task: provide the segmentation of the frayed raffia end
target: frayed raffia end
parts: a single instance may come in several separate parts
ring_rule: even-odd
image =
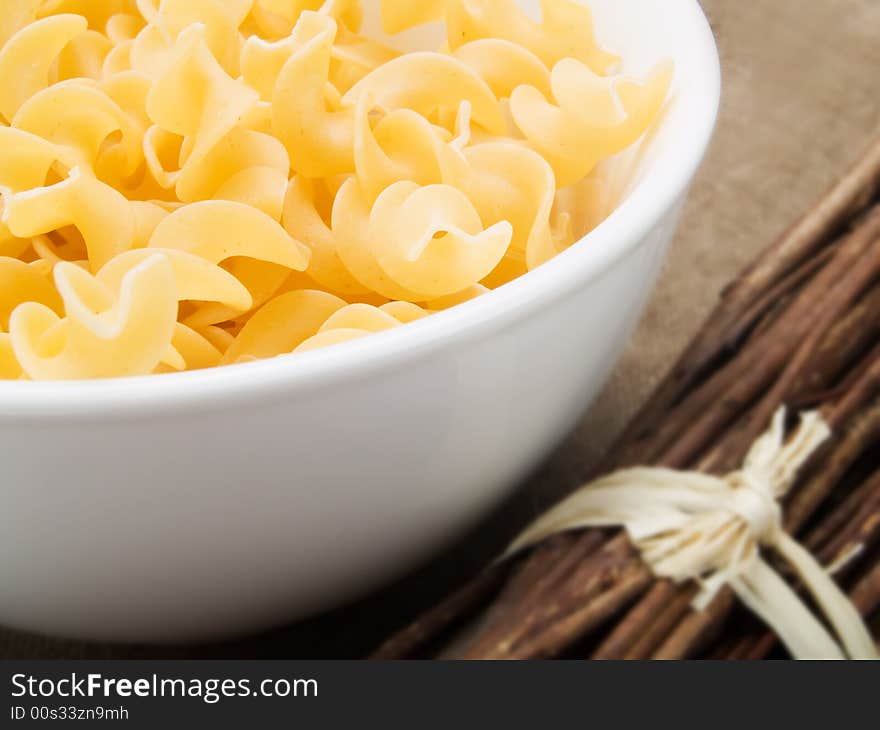
[[[802,466],[831,435],[831,429],[818,412],[804,413],[790,439],[785,439],[786,409],[778,410],[768,431],[753,444],[741,469],[724,477],[658,468],[634,468],[620,471],[587,485],[541,517],[511,544],[502,560],[559,533],[586,528],[623,527],[655,576],[681,582],[693,580],[702,587],[693,606],[704,611],[724,585],[732,588],[742,602],[772,628],[796,659],[879,659],[876,645],[856,608],[815,558],[784,531],[780,500],[789,492]],[[763,558],[761,549],[772,550],[791,567],[813,598],[834,634],[813,614],[795,592]]]

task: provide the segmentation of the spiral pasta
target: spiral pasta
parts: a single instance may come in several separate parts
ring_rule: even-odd
[[[0,368],[0,380],[107,378],[196,370],[315,350],[401,327],[473,299],[547,262],[586,232],[577,209],[583,191],[601,184],[594,167],[638,141],[657,118],[671,88],[672,66],[660,63],[643,82],[610,74],[618,59],[596,43],[590,10],[576,0],[542,0],[539,20],[521,11],[515,0],[376,0],[383,27],[390,35],[437,20],[446,23],[444,46],[404,53],[360,32],[365,13],[359,0],[6,0],[0,13]]]

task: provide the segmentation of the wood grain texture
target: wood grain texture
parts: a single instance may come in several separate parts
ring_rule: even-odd
[[[724,97],[718,131],[707,161],[695,185],[667,269],[647,313],[612,382],[583,424],[514,499],[480,529],[480,536],[470,538],[421,573],[354,606],[273,634],[218,646],[153,648],[94,645],[54,640],[0,630],[0,658],[296,657],[360,657],[405,620],[446,593],[502,546],[531,517],[578,482],[659,381],[735,274],[804,210],[861,151],[880,126],[880,43],[880,2],[876,0],[702,0],[719,40],[724,70]]]

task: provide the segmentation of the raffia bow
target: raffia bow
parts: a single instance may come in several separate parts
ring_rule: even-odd
[[[741,469],[724,477],[658,468],[638,468],[622,470],[585,486],[532,524],[505,552],[505,559],[556,534],[577,529],[622,526],[656,576],[680,582],[694,580],[702,587],[693,604],[698,611],[706,608],[724,585],[730,586],[745,605],[771,627],[796,659],[877,659],[877,649],[860,615],[821,565],[783,529],[781,499],[789,492],[801,468],[832,432],[818,412],[803,414],[798,427],[786,443],[784,408],[775,415],[770,429],[753,444]],[[836,634],[836,639],[762,556],[762,548],[773,551],[795,572]]]

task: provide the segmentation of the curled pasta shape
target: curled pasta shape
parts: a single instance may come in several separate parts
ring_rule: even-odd
[[[175,188],[178,198],[185,202],[195,202],[214,198],[248,203],[259,208],[275,219],[280,220],[288,179],[289,161],[285,147],[275,137],[236,126],[200,159],[194,161],[186,166],[175,179]]]
[[[294,351],[304,352],[354,340],[376,333],[399,327],[403,324],[415,321],[427,315],[426,311],[415,305],[402,302],[394,302],[377,307],[365,304],[351,304],[340,309],[331,315],[320,328],[316,334],[302,342]]]
[[[472,69],[484,80],[497,98],[509,98],[517,86],[530,85],[549,96],[551,92],[550,72],[539,57],[526,48],[510,41],[498,38],[486,38],[470,42],[457,48],[453,55]]]
[[[224,355],[223,362],[229,364],[245,360],[268,358],[291,352],[309,337],[313,336],[332,314],[346,306],[345,300],[327,293],[314,290],[299,290],[282,294],[266,304],[248,321]]]
[[[353,113],[351,109],[338,111],[329,108],[325,94],[330,72],[331,53],[337,30],[336,22],[331,17],[311,12],[303,12],[293,32],[297,47],[280,70],[273,90],[272,107],[272,125],[274,133],[285,145],[289,153],[292,171],[311,177],[325,177],[353,171]]]
[[[184,323],[198,330],[221,323],[231,322],[235,329],[241,324],[241,318],[267,302],[281,290],[291,275],[290,269],[277,264],[250,258],[239,257],[228,260],[222,265],[248,290],[253,304],[245,311],[218,303],[207,303],[200,305],[184,319]]]
[[[247,167],[238,172],[223,183],[213,194],[214,199],[244,203],[262,211],[276,221],[281,219],[288,179],[286,173],[273,166]]]
[[[16,258],[21,257],[31,246],[31,241],[27,239],[21,239],[12,235],[4,224],[0,221],[0,256]],[[2,213],[2,205],[0,205],[0,213]]]
[[[624,150],[640,138],[657,117],[668,95],[673,72],[671,63],[661,63],[643,84],[627,80],[600,77],[580,61],[566,59],[555,65],[551,75],[553,102],[534,87],[522,86],[515,89],[510,99],[511,113],[516,124],[536,150],[550,162],[555,171],[558,185],[564,187],[583,179],[599,161]]]
[[[371,72],[401,55],[398,51],[377,41],[354,33],[341,24],[338,30],[336,41],[331,54],[330,82],[339,92],[344,93]]]
[[[442,311],[459,305],[477,298],[489,292],[491,290],[482,284],[477,284],[455,294],[433,300],[425,304],[425,311],[430,312]]]
[[[366,294],[370,290],[360,283],[349,271],[339,257],[335,235],[318,210],[319,183],[302,176],[298,176],[290,182],[284,205],[283,224],[288,232],[296,239],[305,242],[312,251],[307,272],[318,284],[342,295]],[[326,204],[329,210],[329,200]]]
[[[56,286],[64,302],[66,316],[61,318],[46,306],[35,302],[24,303],[15,309],[10,319],[10,336],[16,358],[27,376],[36,380],[84,379],[146,374],[156,367],[168,351],[176,324],[177,307],[172,266],[165,256],[158,254],[142,262],[126,274],[117,293],[74,264],[62,262],[55,267]]]
[[[204,335],[180,323],[176,323],[172,337],[169,350],[163,360],[163,364],[156,368],[156,373],[190,370],[201,370],[215,367],[220,365],[222,357],[221,351]]]
[[[252,12],[257,29],[261,35],[276,38],[288,35],[304,12],[316,12],[332,18],[352,31],[358,31],[362,22],[363,12],[360,0],[255,0]]]
[[[135,37],[131,51],[132,67],[151,76],[160,75],[170,62],[167,56],[169,48],[177,43],[195,24],[201,28],[200,33],[211,55],[226,72],[234,76],[238,75],[240,43],[238,28],[242,20],[241,14],[248,9],[248,3],[225,0],[161,0],[157,8],[146,9],[141,3],[143,15],[149,20],[148,25]]]
[[[0,188],[12,193],[25,191],[44,185],[48,174],[58,157],[55,146],[35,135],[13,128],[0,125]]]
[[[505,134],[506,123],[498,101],[485,81],[467,65],[455,57],[433,52],[417,52],[403,55],[381,66],[361,80],[342,97],[342,104],[354,106],[363,94],[369,94],[374,104],[388,109],[409,108],[428,118],[435,117],[438,111],[452,109],[456,112],[464,101],[469,104],[472,121],[493,134]]]
[[[37,19],[37,13],[44,0],[5,0],[3,7],[3,11],[0,15],[0,48],[4,45],[11,37],[24,27]]]
[[[4,79],[0,87],[0,115],[11,121],[21,105],[36,93],[48,86],[51,67],[65,46],[87,30],[87,21],[80,15],[65,14],[47,17],[29,24],[13,35],[0,50],[0,79]]]
[[[445,129],[436,127],[415,111],[404,109],[391,111],[374,125],[371,120],[373,101],[369,93],[365,93],[359,101],[356,113],[355,148],[355,169],[359,181],[368,198],[373,201],[382,191],[395,182],[407,180],[424,185],[452,182],[462,176],[466,163],[460,151],[449,139],[449,134]]]
[[[490,142],[468,148],[464,153],[468,163],[467,172],[459,185],[474,204],[485,224],[508,220],[513,229],[512,249],[525,253],[526,266],[532,270],[554,256],[570,241],[560,241],[551,224],[551,217],[556,191],[554,172],[548,163],[536,152],[512,142]]]
[[[150,248],[177,249],[199,256],[215,265],[237,255],[278,264],[300,272],[307,268],[310,252],[309,248],[292,238],[281,225],[261,211],[242,203],[212,200],[195,203],[183,207],[172,213],[158,224],[149,244]]]
[[[420,187],[414,183],[402,182],[391,186],[378,198],[371,214],[370,242],[373,255],[381,268],[406,288],[423,294],[422,300],[456,293],[478,282],[492,271],[502,259],[511,241],[513,229],[509,221],[500,221],[485,229],[478,213],[468,198],[456,188],[443,185]]]
[[[29,132],[68,150],[71,154],[63,156],[65,163],[72,167],[79,165],[92,170],[108,169],[117,171],[123,178],[132,175],[143,160],[141,141],[143,130],[110,96],[98,88],[78,79],[55,84],[35,94],[21,106],[13,119],[13,127]],[[119,131],[122,140],[106,148],[105,144],[110,136]]]
[[[456,293],[478,282],[492,271],[502,259],[510,243],[513,233],[511,223],[502,220],[485,230],[477,210],[462,192],[448,185],[419,186],[411,182],[403,181],[390,186],[378,198],[368,215],[364,215],[367,207],[357,184],[351,183],[338,194],[337,202],[344,201],[342,206],[334,206],[334,222],[346,221],[348,227],[340,234],[340,256],[355,276],[374,290],[390,298],[416,302]]]
[[[240,62],[241,66],[241,77],[249,86],[258,92],[262,101],[271,101],[278,78],[285,64],[290,58],[302,45],[302,40],[298,35],[290,34],[276,41],[268,41],[256,35],[251,36],[243,43]]]
[[[105,31],[108,38],[115,47],[125,44],[129,44],[145,26],[145,21],[140,15],[133,12],[127,12],[121,11],[113,14],[107,18],[105,25]],[[130,49],[130,45],[125,46]]]
[[[146,248],[157,226],[170,213],[162,207],[154,202],[146,201],[130,201],[130,209],[132,214],[135,233],[133,248]]]
[[[371,227],[371,203],[356,178],[350,178],[342,187],[337,194],[332,208],[331,227],[335,240],[335,249],[339,257],[352,276],[366,288],[392,300],[419,302],[425,299],[423,294],[409,290],[389,276],[379,265],[373,253],[370,242],[372,234]]]
[[[152,123],[147,113],[146,108],[147,99],[152,83],[149,78],[135,71],[129,70],[124,70],[107,75],[100,81],[99,86],[108,96],[132,118],[141,136]]]
[[[0,333],[7,330],[11,313],[20,304],[28,301],[41,303],[56,312],[62,312],[61,300],[54,288],[39,268],[14,258],[0,257]]]
[[[230,77],[219,64],[211,52],[206,41],[204,26],[192,25],[185,29],[179,36],[173,61],[168,66],[165,72],[156,79],[147,97],[146,110],[153,122],[163,130],[188,139],[189,145],[187,160],[190,164],[202,159],[219,141],[235,127],[244,114],[256,104],[259,95],[245,84]]]
[[[396,34],[417,26],[440,21],[444,19],[448,0],[422,0],[415,2],[408,0],[381,0],[380,11],[382,27],[386,34]]]
[[[39,0],[36,4],[38,8],[38,17],[61,14],[77,14],[86,18],[89,28],[101,32],[105,31],[112,18],[119,14],[131,14],[137,12],[137,3],[133,0]]]
[[[75,167],[65,180],[50,186],[34,188],[6,197],[2,221],[15,236],[29,238],[72,225],[78,229],[84,240],[92,270],[96,271],[114,256],[131,248],[135,238],[135,228],[129,201],[118,191]]]
[[[402,322],[380,308],[364,304],[351,304],[339,310],[329,317],[319,329],[319,333],[337,329],[362,330],[370,332],[377,332],[395,328],[400,326]]]
[[[595,39],[592,14],[588,7],[575,0],[541,0],[542,20],[536,23],[520,8],[515,0],[447,0],[446,15],[449,45],[454,50],[465,43],[486,38],[497,38],[510,41],[531,51],[549,67],[566,58],[575,59],[584,63],[598,73],[606,73],[620,59],[600,49]]]
[[[178,301],[191,300],[221,303],[234,310],[245,311],[252,307],[253,301],[249,292],[237,278],[227,271],[203,258],[175,249],[150,248],[133,250],[115,257],[98,272],[97,279],[114,290],[119,290],[126,275],[134,268],[157,254],[161,254],[166,257],[172,268]]]
[[[55,66],[55,77],[58,81],[78,78],[98,80],[102,77],[104,64],[106,57],[112,49],[112,43],[104,34],[93,30],[88,30],[73,38],[64,48],[58,56]]]

